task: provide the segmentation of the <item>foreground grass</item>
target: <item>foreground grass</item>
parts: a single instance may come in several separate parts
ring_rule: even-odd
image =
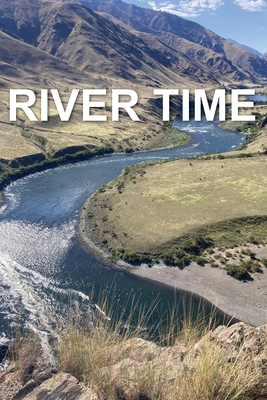
[[[149,359],[149,353],[147,358],[141,355],[140,351],[145,353],[146,349],[138,346],[138,339],[127,339],[123,337],[118,337],[116,330],[111,332],[104,326],[100,326],[91,334],[77,331],[75,325],[62,339],[59,354],[59,367],[64,371],[70,372],[89,385],[103,398],[107,398],[111,400],[124,399],[156,399],[160,400],[187,399],[240,399],[242,395],[254,380],[256,373],[248,367],[245,359],[241,354],[237,355],[236,361],[227,365],[225,354],[218,344],[204,344],[198,357],[189,359],[187,369],[178,366],[174,369],[158,358]]]
[[[259,375],[248,362],[241,346],[238,352],[226,351],[218,342],[208,340],[206,334],[215,327],[213,313],[209,319],[204,319],[201,310],[198,316],[193,320],[191,315],[184,317],[183,322],[176,316],[174,307],[169,314],[167,326],[162,320],[158,323],[157,330],[160,334],[157,344],[142,340],[147,338],[144,330],[147,320],[146,314],[142,313],[135,329],[122,331],[123,320],[120,316],[107,313],[112,319],[108,320],[98,313],[94,318],[92,330],[88,330],[88,322],[79,317],[75,319],[71,318],[69,325],[60,334],[58,353],[58,365],[61,370],[72,374],[91,387],[100,399],[118,400],[123,399],[127,400],[148,399],[154,400],[211,399],[243,399],[242,395],[251,387]],[[165,347],[161,347],[166,341],[173,346],[164,354]],[[126,322],[131,325],[131,315]]]

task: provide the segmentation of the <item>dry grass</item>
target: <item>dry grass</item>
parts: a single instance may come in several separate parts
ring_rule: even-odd
[[[150,400],[182,400],[187,399],[200,400],[242,399],[242,396],[258,377],[258,372],[252,369],[252,365],[248,363],[242,348],[234,354],[223,349],[218,342],[206,340],[205,334],[214,326],[212,317],[204,323],[200,310],[200,317],[193,320],[192,315],[185,318],[183,326],[178,332],[174,308],[171,312],[168,326],[161,329],[162,337],[171,339],[175,347],[169,348],[171,352],[163,353],[166,349],[150,342],[140,341],[140,328],[131,332],[121,333],[122,318],[108,322],[100,318],[94,321],[94,329],[88,331],[88,326],[83,324],[79,318],[72,322],[61,334],[58,357],[60,369],[73,374],[78,378],[92,387],[101,399],[118,400]],[[180,347],[187,350],[176,359],[171,354]]]
[[[159,335],[155,342],[147,341],[149,333],[146,329],[150,315],[154,310],[156,302],[145,310],[134,298],[125,300],[132,303],[129,315],[119,311],[114,304],[114,298],[109,303],[106,298],[100,298],[98,302],[101,308],[96,308],[93,315],[90,311],[93,304],[89,305],[88,314],[81,314],[72,304],[65,326],[58,329],[58,339],[55,351],[59,371],[70,373],[91,388],[101,400],[223,400],[247,400],[252,398],[246,395],[259,378],[260,372],[251,361],[245,348],[246,343],[225,347],[216,337],[214,330],[216,326],[214,311],[209,316],[205,316],[205,304],[201,303],[196,316],[191,307],[185,309],[183,316],[177,314],[176,303],[171,307],[168,314],[160,317],[157,326],[153,328]],[[13,345],[12,353],[15,364],[15,370],[10,376],[12,382],[5,378],[4,395],[3,400],[9,400],[31,377],[31,371],[38,366],[41,359],[40,345],[38,339],[32,335],[22,338],[19,333]],[[133,318],[135,310],[139,310],[139,318],[137,322]],[[262,358],[264,356],[264,348],[260,348]],[[126,325],[133,328],[125,329]],[[0,395],[2,389],[0,384]]]
[[[91,198],[89,210],[98,233],[106,239],[110,247],[117,249],[121,248],[137,252],[158,252],[165,243],[170,243],[177,238],[203,230],[208,234],[211,230],[213,240],[223,239],[227,232],[232,230],[238,243],[238,219],[256,215],[261,216],[267,216],[266,198],[267,194],[267,179],[265,173],[267,158],[263,156],[243,159],[179,160],[165,163],[134,166],[126,169],[125,173]],[[244,225],[241,240],[249,242],[251,226],[257,226],[257,221],[252,221]],[[223,223],[235,219],[237,221],[231,230],[231,223]],[[219,229],[211,229],[218,224]]]
[[[28,332],[25,336],[22,336],[21,332],[17,332],[17,335],[11,346],[9,350],[9,356],[11,360],[15,362],[15,370],[17,379],[23,384],[27,382],[33,371],[38,365],[38,363],[42,362],[42,352],[41,348],[40,341],[37,335],[32,332]]]
[[[141,121],[136,123],[127,115],[121,114],[119,123],[111,121],[111,89],[108,89],[106,97],[95,99],[99,101],[106,101],[106,109],[99,109],[91,112],[100,115],[105,114],[109,119],[105,122],[82,122],[82,96],[79,97],[69,121],[61,122],[54,104],[50,98],[49,111],[49,120],[45,122],[30,122],[23,111],[19,110],[17,122],[9,123],[9,91],[0,89],[0,141],[1,147],[0,158],[11,159],[41,152],[49,156],[53,155],[57,151],[66,147],[83,145],[97,147],[108,145],[112,146],[115,151],[124,151],[125,149],[144,150],[155,148],[174,146],[185,143],[187,136],[175,130],[163,129],[160,108],[148,103],[146,95],[147,87],[133,86],[140,96],[140,103],[135,109]],[[39,88],[33,87],[37,95],[37,102],[32,109],[38,118],[40,113],[40,98]],[[110,80],[110,86],[117,88],[123,87],[123,82],[117,82]],[[62,100],[65,109],[69,98],[61,89]],[[86,85],[80,84],[81,89]],[[35,140],[37,135],[39,139]]]

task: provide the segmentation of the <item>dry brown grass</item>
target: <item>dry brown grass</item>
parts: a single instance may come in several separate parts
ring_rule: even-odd
[[[205,227],[231,220],[255,215],[262,216],[267,215],[266,199],[267,193],[267,179],[265,173],[267,158],[263,156],[243,159],[180,160],[157,164],[144,165],[140,164],[126,169],[125,173],[91,198],[89,210],[97,230],[107,241],[109,246],[118,249],[122,248],[126,251],[145,252],[157,252],[164,243],[170,243],[175,239]],[[230,227],[214,231],[214,239],[222,236]],[[248,242],[250,235],[247,231]]]
[[[183,400],[187,399],[200,400],[244,399],[243,395],[258,377],[260,372],[253,370],[252,364],[248,363],[241,346],[238,352],[225,351],[218,342],[207,340],[205,335],[213,325],[212,318],[204,324],[202,318],[193,320],[191,316],[185,320],[184,325],[177,336],[176,326],[177,320],[170,318],[170,324],[162,330],[166,337],[171,337],[175,347],[166,349],[149,342],[140,339],[140,330],[123,334],[119,333],[122,320],[107,322],[99,319],[95,322],[94,329],[88,332],[88,327],[83,325],[79,319],[73,322],[61,334],[58,357],[60,369],[73,374],[81,380],[87,383],[102,399],[117,400],[121,399],[130,400],[146,399],[161,400]],[[178,351],[180,345],[183,350],[183,356],[173,357],[173,352]]]

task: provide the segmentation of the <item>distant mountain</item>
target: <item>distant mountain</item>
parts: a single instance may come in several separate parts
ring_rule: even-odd
[[[267,53],[266,53],[262,55],[262,59],[267,60]]]
[[[168,13],[145,9],[116,0],[111,0],[107,3],[93,2],[86,0],[72,2],[49,2],[37,0],[1,0],[0,9],[0,29],[14,39],[21,40],[61,60],[67,65],[84,72],[98,74],[100,78],[107,77],[123,79],[132,83],[158,87],[162,85],[177,85],[185,87],[192,87],[201,84],[206,86],[238,83],[257,82],[267,78],[267,62],[252,54],[241,47],[231,43],[205,28],[197,24]],[[4,57],[1,49],[0,60]],[[17,59],[14,52],[13,62]]]
[[[227,40],[244,48],[249,51],[253,54],[258,55],[256,56],[261,57],[262,55],[262,53],[261,53],[255,49],[243,44],[241,44],[230,38],[227,38]]]
[[[198,24],[169,13],[142,8],[132,4],[125,3],[120,0],[110,0],[106,2],[85,0],[80,0],[81,3],[94,10],[110,14],[132,28],[143,33],[149,33],[168,46],[185,55],[189,56],[191,60],[198,61],[207,67],[212,74],[214,70],[223,75],[222,79],[226,76],[231,79],[241,80],[246,79],[253,81],[259,80],[267,77],[267,64],[258,57],[240,46],[226,40]]]

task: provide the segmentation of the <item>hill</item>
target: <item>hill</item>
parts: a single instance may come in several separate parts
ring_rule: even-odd
[[[120,0],[113,0],[106,2],[99,1],[79,0],[85,5],[95,10],[101,11],[112,15],[129,26],[141,32],[146,32],[155,35],[160,41],[177,50],[180,49],[181,42],[183,45],[182,54],[191,56],[190,58],[198,61],[207,66],[211,72],[214,66],[224,76],[226,75],[237,80],[248,79],[253,81],[259,79],[266,78],[266,62],[242,47],[226,40],[198,24],[169,13],[142,8],[132,4],[125,3]],[[191,46],[194,44],[198,45],[202,47]],[[206,49],[213,52],[206,53]]]
[[[205,28],[197,24],[168,13],[145,9],[119,1],[113,1],[106,3],[81,0],[82,4],[66,2],[48,2],[37,0],[27,1],[16,0],[11,3],[7,0],[2,0],[0,8],[1,12],[0,23],[5,32],[14,36],[59,58],[80,70],[92,73],[100,73],[105,76],[120,78],[136,83],[156,86],[161,85],[199,83],[214,85],[218,84],[245,81],[255,82],[261,79],[267,79],[267,63],[263,60],[247,51],[241,47],[231,43]],[[96,14],[92,9],[102,12]],[[113,18],[107,17],[109,13]]]
[[[83,71],[91,73],[97,73],[104,77],[122,78],[133,83],[139,83],[154,86],[161,84],[181,83],[188,69],[190,78],[197,81],[194,77],[199,75],[206,81],[205,75],[200,66],[184,57],[179,59],[177,53],[170,50],[166,52],[166,47],[157,42],[159,48],[150,46],[143,40],[137,36],[128,27],[117,24],[97,14],[91,10],[79,4],[69,3],[47,3],[36,0],[23,2],[16,0],[13,4],[5,0],[1,4],[2,13],[0,21],[5,30],[19,37],[23,40]],[[215,79],[210,76],[211,83],[216,83]]]
[[[240,47],[229,42],[201,26],[173,15],[144,9],[118,1],[112,1],[108,3],[76,2],[29,0],[2,0],[0,6],[0,28],[1,42],[0,65],[1,72],[0,85],[0,124],[1,144],[0,155],[2,171],[8,169],[13,158],[17,159],[14,165],[26,165],[34,159],[25,160],[21,157],[38,154],[37,159],[50,158],[57,154],[73,153],[78,150],[89,150],[98,147],[111,147],[116,151],[162,147],[184,142],[184,137],[169,129],[163,130],[161,100],[152,98],[153,89],[159,87],[195,88],[240,87],[267,79],[267,62],[253,55]],[[30,123],[21,112],[18,123],[9,124],[8,103],[9,88],[28,87],[37,93],[42,88],[60,88],[64,105],[66,106],[71,88],[106,88],[108,92],[105,111],[111,112],[111,88],[133,88],[139,95],[139,103],[136,110],[141,120],[137,127],[126,115],[121,114],[121,122],[95,123],[85,123],[81,122],[82,102],[80,97],[68,124],[60,122],[54,104],[50,101],[50,117],[47,123]],[[40,113],[40,97],[33,108],[36,113]],[[173,113],[177,112],[178,100],[171,105]],[[97,114],[102,110],[95,110]]]
[[[243,44],[241,44],[230,38],[227,38],[227,40],[233,43],[243,47],[247,50],[256,55],[259,57],[263,56],[262,55],[262,53],[261,53],[255,49]]]
[[[179,134],[167,135],[162,129],[160,104],[147,101],[147,85],[151,76],[151,85],[157,85],[156,78],[163,82],[170,83],[175,74],[168,74],[168,68],[158,63],[155,58],[162,58],[159,51],[152,52],[155,60],[146,55],[149,50],[147,45],[140,41],[134,50],[130,51],[132,35],[128,41],[123,39],[124,32],[102,17],[80,5],[33,1],[24,2],[16,0],[12,3],[3,1],[0,6],[1,11],[0,96],[0,135],[1,139],[0,156],[0,170],[5,171],[12,165],[21,165],[26,166],[31,163],[52,157],[60,150],[62,155],[80,150],[87,150],[106,147],[119,151],[129,148],[147,148],[170,145],[179,139]],[[14,124],[9,122],[9,89],[25,88],[34,90],[39,96],[33,108],[36,115],[40,115],[40,88],[58,88],[62,96],[64,107],[73,88],[108,88],[106,111],[110,114],[111,88],[125,88],[129,87],[119,75],[129,76],[144,83],[135,87],[139,91],[140,105],[135,109],[142,120],[137,128],[127,115],[121,115],[121,122],[95,123],[83,123],[81,119],[82,107],[82,100],[80,96],[69,123],[62,123],[58,118],[55,106],[50,100],[50,114],[49,121],[45,123],[28,121],[24,114],[20,113],[18,121]],[[69,25],[73,27],[73,34],[64,48],[63,42]],[[106,47],[97,44],[97,39],[108,42]],[[79,45],[74,43],[76,30],[79,37]],[[102,47],[105,52],[114,53],[104,56],[100,51]],[[140,74],[135,78],[132,74],[140,68]],[[150,134],[147,133],[147,121],[150,126]],[[183,82],[177,73],[177,82]],[[121,33],[120,39],[116,35],[116,30]],[[123,53],[127,54],[121,61],[120,57]],[[197,66],[192,69],[197,75]],[[139,50],[143,45],[146,51]],[[79,59],[79,52],[84,54]],[[101,109],[94,112],[102,113]],[[118,64],[113,59],[114,54]],[[167,63],[166,56],[163,63]],[[108,57],[111,61],[105,62]],[[117,40],[122,41],[116,45]]]

